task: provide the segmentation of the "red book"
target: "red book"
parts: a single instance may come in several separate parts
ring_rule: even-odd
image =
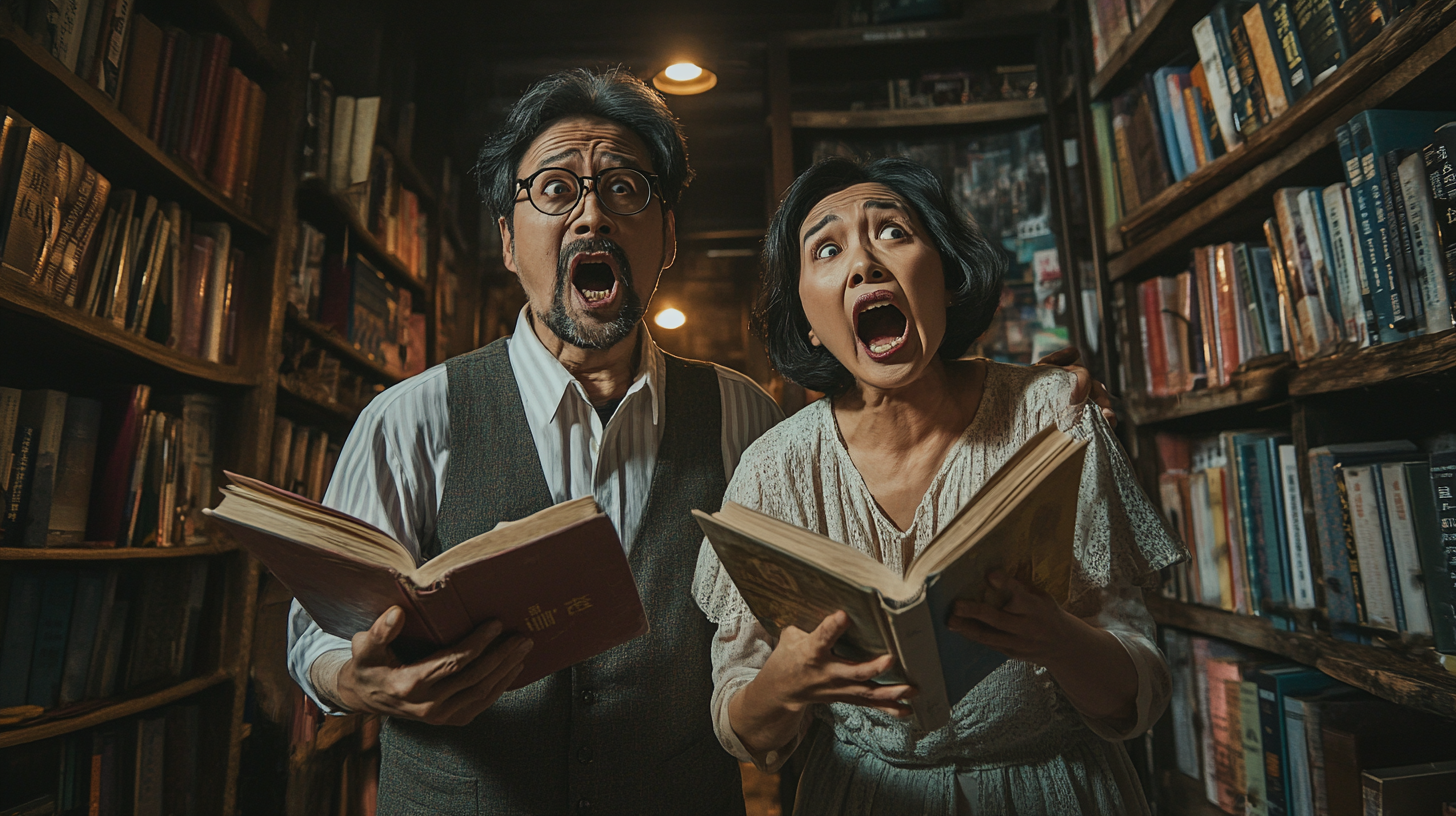
[[[1245,359],[1244,351],[1240,346],[1236,311],[1238,307],[1235,289],[1236,274],[1233,243],[1217,245],[1213,268],[1215,282],[1217,318],[1216,327],[1220,338],[1222,375],[1222,381],[1227,383],[1233,373]]]
[[[1193,284],[1199,303],[1201,337],[1193,340],[1203,345],[1207,386],[1212,387],[1226,384],[1221,363],[1221,345],[1217,331],[1217,314],[1214,279],[1210,261],[1212,247],[1198,247],[1193,250]]]
[[[244,125],[250,94],[250,83],[239,69],[231,67],[228,71],[224,102],[220,109],[221,117],[215,136],[215,143],[211,151],[210,179],[224,195],[230,198],[235,197]]]
[[[224,94],[228,81],[228,69],[232,41],[220,34],[204,34],[197,89],[197,102],[194,109],[189,141],[185,148],[184,158],[199,172],[203,172],[209,165]]]
[[[92,484],[92,495],[89,507],[86,537],[89,546],[114,547],[119,530],[133,468],[149,403],[150,385],[136,385],[120,398],[109,401],[103,408],[102,423],[98,439],[103,443],[98,452],[98,473]]]
[[[167,27],[164,32],[157,71],[155,96],[148,134],[153,141],[162,146],[168,119],[168,107],[175,81],[175,64],[182,32],[174,27]]]
[[[264,114],[266,105],[266,94],[256,83],[249,81],[249,94],[240,144],[240,158],[237,176],[235,199],[244,210],[251,209],[253,184],[257,161],[262,139]]]
[[[401,659],[413,660],[460,640],[489,618],[500,620],[505,632],[526,635],[536,642],[511,688],[519,688],[648,632],[648,625],[632,573],[614,527],[590,497],[565,502],[467,540],[417,567],[414,555],[381,531],[355,518],[264,482],[227,472],[230,483],[218,508],[203,511],[227,527],[237,541],[267,566],[327,633],[346,638],[367,629],[392,605],[405,609],[404,630],[393,645]]]
[[[1145,351],[1148,361],[1150,377],[1149,388],[1152,396],[1165,396],[1169,394],[1168,381],[1168,357],[1166,345],[1165,328],[1162,316],[1163,299],[1157,278],[1139,283],[1139,292],[1143,314],[1147,325],[1147,343]]]
[[[214,239],[209,235],[194,234],[184,269],[182,296],[183,330],[178,351],[191,356],[201,356],[208,279],[210,275],[215,244]]]

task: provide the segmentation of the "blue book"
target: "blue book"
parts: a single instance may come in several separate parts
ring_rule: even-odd
[[[1175,121],[1173,102],[1168,90],[1168,76],[1178,73],[1186,73],[1188,69],[1184,67],[1165,66],[1154,72],[1152,85],[1157,99],[1159,127],[1168,159],[1169,168],[1175,181],[1182,181],[1197,165],[1186,165]],[[1181,98],[1178,107],[1181,109]]]
[[[1383,271],[1386,259],[1379,241],[1373,206],[1364,182],[1365,174],[1357,135],[1368,142],[1363,125],[1358,126],[1352,121],[1337,128],[1336,136],[1353,208],[1352,216],[1358,252],[1362,258],[1363,276],[1362,299],[1367,305],[1367,323],[1371,322],[1372,313],[1375,330],[1370,335],[1372,344],[1395,342],[1408,338],[1410,333],[1395,329],[1395,318]]]
[[[43,571],[32,569],[17,569],[11,578],[9,600],[5,622],[4,638],[0,643],[0,708],[25,705],[29,677],[42,596]]]
[[[1190,68],[1179,68],[1169,75],[1165,86],[1170,102],[1174,128],[1178,146],[1186,173],[1190,174],[1198,168],[1196,154],[1193,142],[1194,135],[1191,130],[1183,90],[1191,87],[1190,80]]]
[[[69,569],[45,570],[40,611],[36,631],[26,703],[48,709],[56,706],[63,673],[66,647],[76,587],[76,571]]]
[[[1292,607],[1295,602],[1291,548],[1286,521],[1286,501],[1280,463],[1279,446],[1291,444],[1289,437],[1270,437],[1265,439],[1263,449],[1258,453],[1261,476],[1269,480],[1261,486],[1267,499],[1264,508],[1264,523],[1276,539],[1284,596],[1287,604]]]
[[[1258,246],[1251,246],[1249,252],[1252,263],[1255,285],[1258,291],[1262,322],[1268,341],[1268,352],[1272,354],[1282,353],[1286,350],[1284,340],[1277,286],[1271,252],[1268,247]]]
[[[1383,468],[1373,467],[1369,469],[1375,493],[1375,499],[1381,530],[1383,548],[1388,566],[1397,630],[1403,632],[1408,631],[1408,626],[1404,611],[1404,601],[1398,567],[1399,562],[1396,556],[1391,524],[1388,514],[1387,501],[1383,477]]]
[[[1225,153],[1221,138],[1215,147],[1214,133],[1210,126],[1210,114],[1211,108],[1205,99],[1202,90],[1195,85],[1192,89],[1195,118],[1199,131],[1199,135],[1205,147],[1206,153],[1210,162]]]
[[[1334,260],[1334,252],[1328,227],[1329,221],[1323,199],[1322,188],[1312,187],[1307,191],[1316,223],[1312,226],[1323,253],[1324,263],[1316,272],[1324,277],[1321,282],[1325,293],[1324,303],[1327,311],[1337,326],[1343,326],[1345,317],[1343,313],[1339,279],[1335,273]],[[1345,340],[1352,340],[1346,336]]]
[[[114,576],[116,572],[100,569],[83,569],[78,572],[75,599],[66,649],[63,674],[58,703],[63,705],[85,699],[86,683],[104,603],[109,575]]]
[[[1277,484],[1267,452],[1268,435],[1240,434],[1235,438],[1242,523],[1250,567],[1250,584],[1255,594],[1275,607],[1289,607],[1289,596],[1285,589],[1287,558],[1280,551],[1276,528],[1282,528],[1282,516],[1275,516],[1271,493]],[[1268,616],[1280,626],[1286,628],[1292,623],[1287,615],[1273,613]]]
[[[1366,110],[1353,117],[1349,122],[1351,140],[1360,165],[1359,185],[1351,183],[1352,194],[1359,194],[1367,203],[1357,205],[1361,226],[1362,250],[1367,242],[1371,245],[1365,256],[1377,273],[1379,289],[1372,288],[1378,311],[1382,295],[1390,304],[1390,322],[1381,324],[1382,342],[1394,342],[1386,337],[1387,329],[1400,334],[1393,339],[1403,339],[1417,328],[1417,310],[1404,294],[1406,289],[1396,275],[1396,266],[1393,254],[1399,251],[1393,215],[1383,189],[1398,189],[1398,178],[1394,188],[1390,187],[1381,158],[1391,151],[1401,148],[1420,149],[1430,142],[1436,128],[1456,117],[1452,111],[1410,111]]]
[[[1284,699],[1288,696],[1314,693],[1336,685],[1336,681],[1316,669],[1294,664],[1277,664],[1257,667],[1249,677],[1258,688],[1260,725],[1264,755],[1266,804],[1269,816],[1290,816],[1294,813],[1288,776],[1293,751],[1307,750],[1305,744],[1291,745],[1286,724]]]
[[[1310,449],[1307,455],[1315,526],[1320,549],[1328,617],[1332,624],[1360,624],[1363,616],[1363,597],[1357,575],[1358,559],[1352,566],[1350,554],[1354,546],[1348,527],[1347,510],[1336,468],[1342,465],[1352,465],[1392,458],[1398,461],[1417,449],[1411,442],[1402,440],[1381,442],[1333,445]],[[1336,627],[1335,636],[1348,637],[1348,630]]]

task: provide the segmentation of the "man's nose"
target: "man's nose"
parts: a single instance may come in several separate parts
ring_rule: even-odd
[[[572,233],[579,236],[606,235],[613,231],[614,225],[610,213],[605,210],[595,192],[597,182],[591,181],[584,186],[581,200],[573,213],[572,226]]]

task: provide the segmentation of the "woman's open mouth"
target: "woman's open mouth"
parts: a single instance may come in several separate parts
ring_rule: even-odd
[[[571,282],[585,308],[592,310],[608,307],[616,300],[619,289],[615,263],[609,253],[581,253],[572,259],[572,269]]]
[[[879,290],[862,296],[855,304],[855,330],[867,356],[876,361],[887,359],[904,346],[908,333],[908,321],[905,315],[893,301],[893,293],[888,290]]]

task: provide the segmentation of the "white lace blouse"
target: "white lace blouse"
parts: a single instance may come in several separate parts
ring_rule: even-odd
[[[1062,369],[988,364],[985,390],[976,416],[946,457],[904,532],[879,509],[847,452],[828,400],[820,400],[769,431],[746,450],[724,498],[823,534],[867,554],[900,573],[958,510],[1029,437],[1053,421],[1074,437],[1088,440],[1076,527],[1077,566],[1067,609],[1118,637],[1135,665],[1138,679],[1135,722],[1104,722],[1080,715],[1042,667],[1010,659],[956,705],[949,725],[927,734],[881,712],[846,704],[813,707],[811,714],[826,722],[811,751],[800,792],[800,813],[1129,813],[1147,810],[1121,742],[1145,732],[1167,706],[1171,685],[1165,660],[1154,642],[1155,626],[1142,601],[1142,589],[1155,583],[1157,570],[1186,556],[1138,485],[1101,411],[1067,406],[1074,378]],[[760,755],[747,750],[729,724],[728,701],[755,677],[774,646],[705,541],[692,587],[699,606],[719,628],[713,649],[715,690],[711,704],[717,735],[727,751],[766,770],[776,770],[800,744],[812,721],[807,710],[795,740]]]

